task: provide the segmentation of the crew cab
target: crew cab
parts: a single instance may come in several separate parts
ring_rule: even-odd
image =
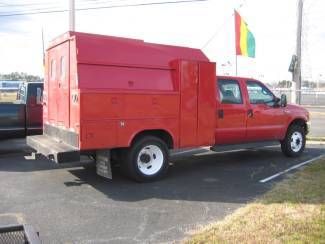
[[[276,144],[280,144],[285,155],[290,156],[298,156],[303,152],[308,126],[309,115],[305,109],[292,105],[287,105],[285,96],[278,98],[262,83],[253,79],[234,77],[216,77],[216,64],[210,61],[201,50],[197,49],[149,43],[139,40],[91,34],[75,32],[68,32],[52,41],[46,53],[43,101],[44,107],[44,130],[43,135],[27,137],[27,144],[37,152],[46,156],[57,163],[62,163],[78,161],[85,155],[95,160],[97,174],[111,179],[111,160],[118,162],[126,175],[137,181],[144,182],[158,179],[166,174],[169,166],[169,149],[208,146],[217,151],[232,148],[249,148]]]
[[[216,90],[217,88],[216,99],[216,120],[215,143],[214,149],[217,150],[224,146],[240,148],[255,147],[272,143],[281,143],[281,147],[284,154],[288,156],[298,156],[303,152],[305,145],[305,137],[308,132],[309,118],[309,114],[307,110],[301,107],[294,105],[288,105],[284,94],[280,98],[276,97],[262,82],[250,78],[232,77],[217,77]]]
[[[17,138],[25,137],[29,135],[35,135],[42,134],[42,122],[43,118],[42,111],[42,101],[41,101],[43,86],[43,82],[22,82],[17,93],[17,97],[16,101],[12,102],[5,102],[0,103],[0,139],[4,139]]]

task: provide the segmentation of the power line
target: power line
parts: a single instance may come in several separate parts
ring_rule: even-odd
[[[66,11],[64,3],[62,7],[62,2],[53,2],[22,4],[8,4],[5,6],[1,6],[1,0],[0,3],[0,9],[2,8],[6,8],[7,9],[12,8],[15,10],[9,11],[0,11],[0,16],[5,15],[28,14],[30,13],[34,14],[34,12],[43,12],[64,12]],[[129,2],[133,0],[80,0],[75,4],[78,5],[81,10],[85,8],[92,8],[95,6],[107,8],[107,4],[115,4],[116,6],[120,6],[121,5],[117,5],[117,3],[129,1]],[[26,6],[23,10],[20,6]],[[32,8],[28,8],[29,5]],[[35,6],[35,8],[32,7]]]
[[[65,4],[62,3],[64,2],[50,2],[40,3],[18,4],[9,4],[1,6],[2,3],[0,1],[0,15],[6,15],[11,14],[9,15],[18,14],[23,14],[31,12],[37,12],[62,10],[62,8],[65,8]],[[96,5],[106,6],[109,3],[115,3],[125,1],[131,1],[129,0],[86,0],[79,2],[79,4],[78,5],[84,8],[89,7]],[[1,11],[1,7],[2,8],[8,11]],[[10,12],[9,9],[14,9]],[[24,7],[23,9],[21,8]]]
[[[37,3],[16,3],[18,4],[14,3],[8,3],[0,2],[0,8],[17,7],[33,6],[48,5],[58,4],[58,2],[53,2],[39,3],[41,2]]]
[[[84,3],[88,2],[93,3],[102,3],[115,2],[113,1],[118,2],[129,1],[131,0],[78,0],[80,1],[76,1],[76,3]]]
[[[80,0],[75,2],[77,3],[75,4],[80,5],[80,4],[83,5],[104,5],[108,3],[115,3],[113,2],[117,3],[129,1],[129,2],[133,0]]]
[[[5,12],[0,12],[0,16],[4,15],[8,15],[11,14],[9,15],[23,14],[31,12],[38,12],[49,11],[62,10],[59,8],[63,8],[60,6],[56,6],[58,7],[50,7],[38,8],[34,8],[26,10],[17,11]]]
[[[83,11],[100,9],[119,8],[132,7],[151,6],[157,5],[176,4],[188,3],[197,2],[201,2],[210,1],[208,0],[180,0],[178,1],[172,1],[158,2],[154,2],[135,4],[113,5],[109,6],[92,7],[82,8],[76,8],[76,11]],[[0,14],[0,17],[10,17],[14,16],[33,15],[41,14],[60,13],[67,12],[70,10],[64,9],[60,10],[42,11],[28,12],[18,13]]]
[[[25,3],[8,3],[0,2],[0,8],[9,8],[28,7],[39,7],[51,5],[57,5],[61,6],[66,2],[60,2],[56,1],[58,2],[43,2]],[[77,4],[87,5],[90,4],[105,4],[115,2],[131,1],[129,0],[84,0],[80,0],[75,3]]]

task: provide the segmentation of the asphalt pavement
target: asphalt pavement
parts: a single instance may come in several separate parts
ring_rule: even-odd
[[[227,215],[269,190],[274,182],[280,181],[284,177],[279,177],[273,181],[263,184],[258,181],[287,168],[325,153],[324,146],[317,145],[309,146],[300,158],[285,158],[278,147],[267,148],[259,150],[248,150],[224,153],[214,153],[204,149],[200,149],[179,154],[171,159],[172,166],[166,178],[157,182],[146,184],[141,184],[128,180],[119,172],[119,168],[113,168],[113,180],[106,180],[96,175],[95,169],[85,169],[81,167],[67,168],[61,168],[45,159],[34,159],[26,157],[28,150],[23,140],[0,142],[0,225],[19,223],[29,223],[39,232],[43,243],[169,243],[183,239],[199,227],[224,218]]]

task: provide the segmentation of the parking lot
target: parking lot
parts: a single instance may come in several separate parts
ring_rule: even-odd
[[[158,182],[147,184],[140,184],[130,181],[121,175],[118,168],[114,168],[112,181],[106,180],[96,175],[94,169],[84,169],[83,167],[61,168],[45,159],[34,160],[26,156],[28,149],[25,145],[23,140],[1,141],[0,150],[0,225],[19,223],[29,223],[35,227],[44,243],[160,243],[181,240],[200,226],[220,219],[268,190],[274,182],[281,180],[281,177],[263,184],[258,181],[299,163],[316,157],[324,153],[324,146],[314,145],[308,147],[302,157],[295,159],[289,159],[283,156],[278,147],[269,148],[258,150],[249,150],[225,153],[213,153],[205,149],[185,152],[172,157],[171,161],[173,165],[166,178]]]

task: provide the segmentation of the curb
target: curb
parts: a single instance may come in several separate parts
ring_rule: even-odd
[[[308,140],[307,139],[306,144],[313,145],[325,145],[325,141],[312,140]]]

